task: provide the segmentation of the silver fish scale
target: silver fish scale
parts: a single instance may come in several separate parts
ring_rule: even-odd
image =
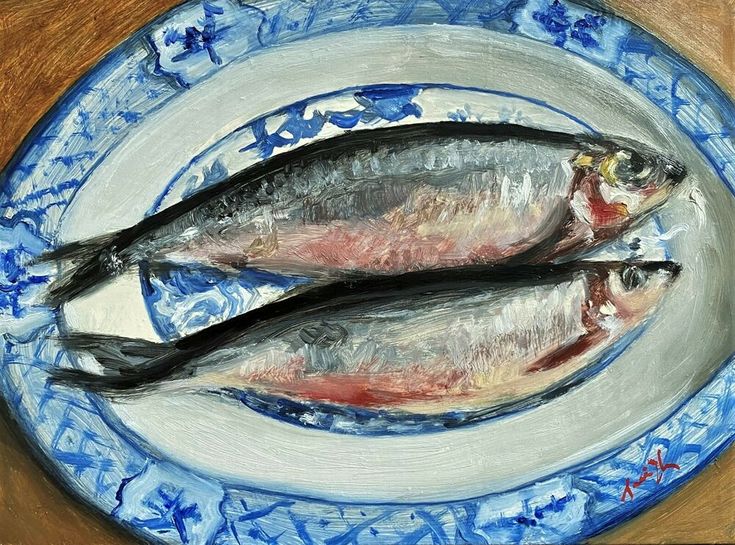
[[[498,200],[512,202],[514,194],[524,194],[525,204],[550,196],[566,196],[570,179],[564,175],[571,172],[571,167],[563,168],[575,151],[548,144],[511,140],[495,142],[481,142],[469,140],[437,140],[429,143],[421,143],[402,149],[381,147],[374,151],[360,150],[333,160],[318,160],[302,168],[294,169],[290,174],[277,174],[273,184],[279,189],[273,194],[272,206],[284,205],[289,208],[301,199],[308,198],[318,201],[349,193],[359,193],[362,183],[372,187],[398,184],[415,185],[422,184],[443,189],[452,189],[468,193],[476,189],[504,194]],[[461,176],[465,173],[486,174],[482,178]]]
[[[242,230],[257,233],[267,233],[283,223],[299,224],[322,223],[337,219],[364,219],[381,216],[405,203],[416,190],[423,188],[470,198],[482,192],[486,204],[509,210],[523,216],[527,211],[540,210],[545,206],[554,205],[568,194],[572,170],[569,160],[576,150],[555,145],[516,139],[484,142],[466,139],[423,139],[406,147],[380,146],[375,149],[358,149],[331,159],[318,159],[302,165],[296,165],[263,180],[258,190],[238,188],[202,205],[144,238],[126,252],[134,258],[146,258],[166,250],[178,250],[192,243],[218,242],[224,235]]]
[[[512,371],[545,353],[576,338],[585,331],[581,319],[581,308],[586,292],[584,280],[552,286],[540,286],[515,290],[510,296],[492,292],[470,297],[457,297],[434,301],[422,307],[406,302],[406,309],[367,313],[357,316],[334,317],[350,334],[334,347],[300,352],[305,356],[307,371],[323,369],[322,358],[340,362],[340,366],[329,370],[351,373],[364,362],[371,361],[371,372],[391,371],[415,365],[423,367],[446,367],[463,371],[470,375],[487,374],[501,368]]]
[[[576,279],[558,284],[505,290],[492,290],[471,295],[450,294],[383,304],[369,311],[343,312],[270,333],[258,343],[246,335],[240,342],[202,358],[198,366],[207,370],[196,378],[197,385],[220,384],[227,386],[227,376],[241,376],[281,368],[296,358],[303,358],[305,374],[336,373],[350,374],[361,370],[373,373],[397,371],[411,367],[455,369],[470,376],[518,376],[526,365],[543,355],[578,338],[585,332],[582,316],[582,304],[588,296],[587,279],[583,273]],[[306,343],[301,333],[305,328],[311,334],[318,328],[338,329],[343,333],[331,343]],[[175,381],[168,386],[177,387]]]

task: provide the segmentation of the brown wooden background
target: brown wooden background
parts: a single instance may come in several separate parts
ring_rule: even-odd
[[[97,60],[129,34],[179,2],[175,0],[0,0],[0,165],[5,165],[25,135],[65,90],[90,68]],[[60,490],[28,454],[12,423],[3,414],[0,418],[0,545],[109,545],[128,544],[134,542],[109,521],[91,512]],[[674,543],[735,543],[735,449],[731,449],[697,478],[667,500],[628,523],[593,540],[597,544]],[[735,97],[735,0],[610,0],[609,4],[616,10],[653,31],[704,69]]]

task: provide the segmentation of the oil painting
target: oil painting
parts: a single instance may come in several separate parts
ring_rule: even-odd
[[[1,420],[0,543],[360,545],[735,542],[735,462],[728,447],[735,436],[735,102],[735,6],[656,0],[647,12],[636,2],[585,0],[202,0],[79,4],[74,14],[57,1],[21,3],[1,2],[8,79],[0,88],[8,129],[2,142],[0,241]],[[21,34],[37,45],[59,36],[42,51],[24,50]],[[687,19],[703,41],[688,42]],[[49,77],[55,86],[34,86],[32,78]]]

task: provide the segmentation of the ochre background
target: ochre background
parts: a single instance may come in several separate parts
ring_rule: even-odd
[[[180,2],[176,0],[0,0],[0,165],[5,165],[30,129],[68,87],[93,66],[96,61],[125,37]],[[27,452],[23,440],[6,416],[0,416],[0,545],[115,545],[135,542],[107,520],[95,514],[60,490]],[[631,521],[591,541],[597,544],[680,543],[735,543],[735,449],[731,448],[699,476],[668,499]],[[703,68],[735,97],[735,0],[610,0],[609,4],[620,13],[648,28]]]

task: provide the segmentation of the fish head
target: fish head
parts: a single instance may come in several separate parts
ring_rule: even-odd
[[[615,309],[615,314],[622,319],[636,319],[644,316],[650,312],[660,301],[669,288],[673,285],[681,270],[681,266],[675,262],[664,261],[662,262],[624,262],[609,272],[605,281],[607,300]]]
[[[573,160],[576,176],[571,203],[575,217],[589,226],[598,238],[606,238],[616,235],[642,219],[665,202],[686,176],[686,168],[678,161],[638,143],[617,141],[613,142],[596,142],[578,153]]]

